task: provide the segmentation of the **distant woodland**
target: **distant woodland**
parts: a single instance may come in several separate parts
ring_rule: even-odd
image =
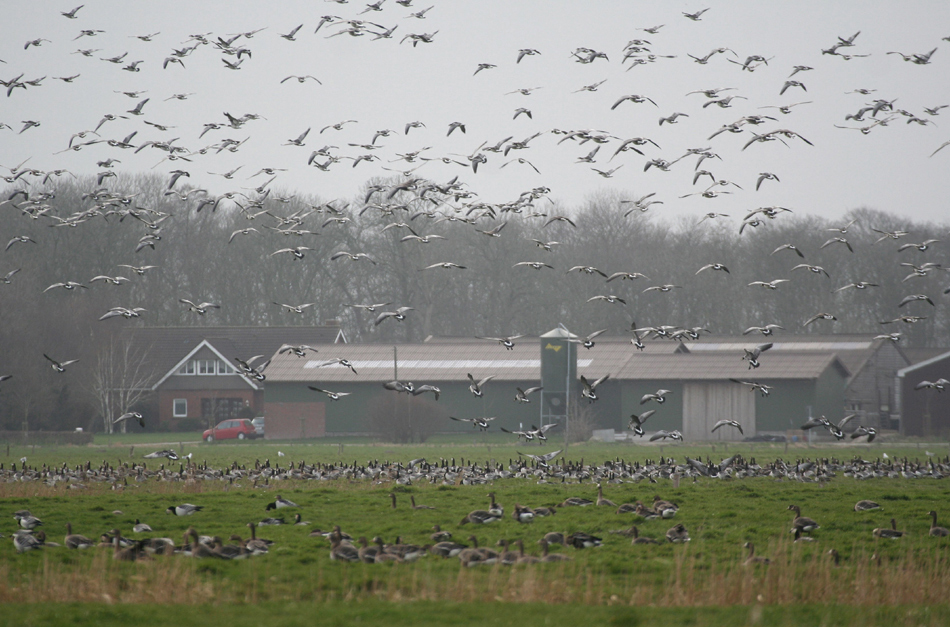
[[[210,198],[178,181],[170,191],[168,176],[140,175],[97,186],[95,180],[61,177],[25,196],[19,183],[2,192],[0,210],[0,280],[0,345],[6,358],[1,373],[14,376],[0,384],[0,429],[92,428],[100,420],[92,379],[105,349],[124,325],[314,325],[338,319],[351,342],[418,342],[429,336],[498,336],[542,333],[561,323],[580,336],[601,329],[623,336],[633,325],[701,327],[717,334],[738,334],[751,326],[780,325],[789,333],[901,333],[903,346],[947,345],[950,226],[907,222],[884,211],[853,209],[842,222],[832,222],[799,209],[767,213],[713,199],[714,215],[664,220],[662,203],[639,209],[634,196],[592,195],[582,207],[564,207],[548,198],[546,189],[531,190],[505,204],[481,204],[461,185],[409,179],[374,180],[352,198],[331,200],[266,189],[241,189],[227,197]],[[403,322],[387,319],[375,326],[376,314],[412,306]],[[54,372],[44,354],[59,361],[79,359],[63,373]],[[201,316],[179,301],[219,305]],[[138,311],[138,317],[105,316],[114,306]],[[392,303],[369,313],[351,305]],[[313,304],[299,314],[279,305]],[[820,312],[838,318],[803,324]],[[605,279],[620,271],[637,277]],[[749,283],[777,281],[774,289]],[[900,316],[920,317],[918,322],[899,321]],[[154,266],[140,274],[130,267]]]

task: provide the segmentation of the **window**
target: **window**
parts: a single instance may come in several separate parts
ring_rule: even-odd
[[[226,362],[219,360],[217,362],[217,374],[222,375],[235,374],[235,369],[231,365]]]
[[[196,364],[195,360],[189,360],[180,367],[177,374],[184,375],[194,375],[196,370]]]
[[[201,412],[203,417],[212,417],[217,420],[221,420],[231,418],[236,418],[238,414],[244,407],[244,401],[239,398],[201,398]]]
[[[173,417],[187,417],[187,399],[173,399]]]
[[[216,360],[197,360],[197,375],[214,375],[216,371]]]

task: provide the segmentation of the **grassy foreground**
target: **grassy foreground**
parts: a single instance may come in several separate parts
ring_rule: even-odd
[[[918,607],[909,606],[853,608],[835,605],[805,605],[786,607],[752,606],[687,608],[556,606],[521,603],[386,602],[368,601],[358,604],[339,602],[321,603],[264,603],[252,605],[205,606],[155,605],[121,605],[68,603],[49,605],[12,604],[4,606],[0,619],[0,627],[55,627],[71,625],[96,625],[102,627],[116,627],[162,625],[191,625],[239,627],[298,625],[320,625],[346,627],[354,625],[388,625],[392,627],[428,627],[479,625],[662,625],[666,627],[737,627],[751,625],[772,625],[778,627],[797,627],[803,625],[820,625],[826,627],[935,627],[950,623],[950,606]]]
[[[597,497],[592,483],[539,483],[533,480],[505,480],[486,485],[398,485],[390,481],[271,481],[194,479],[186,472],[177,481],[143,481],[114,486],[89,480],[81,491],[37,481],[0,483],[0,533],[8,535],[15,529],[11,512],[26,507],[43,520],[49,541],[62,542],[66,523],[91,538],[116,527],[129,537],[134,519],[149,523],[158,535],[179,541],[188,525],[207,535],[247,535],[247,524],[271,515],[264,508],[278,493],[301,506],[280,512],[289,523],[297,510],[311,525],[260,527],[258,533],[277,542],[269,555],[242,561],[196,560],[174,556],[141,563],[115,563],[108,548],[81,551],[53,548],[17,555],[9,539],[0,540],[0,625],[127,624],[320,624],[577,624],[586,619],[602,624],[727,625],[950,625],[950,539],[929,538],[927,511],[937,509],[945,526],[950,516],[950,483],[935,480],[875,479],[860,481],[840,476],[825,484],[756,479],[680,481],[604,484],[605,496],[615,502],[651,501],[655,493],[681,505],[673,520],[643,521],[609,507],[561,508],[556,515],[523,526],[510,517],[488,526],[458,525],[468,511],[486,508],[491,490],[509,514],[517,503],[534,507],[558,503],[570,496]],[[437,523],[463,542],[473,533],[481,546],[493,546],[500,539],[524,539],[527,553],[538,555],[537,539],[549,531],[594,533],[605,540],[602,548],[583,550],[555,547],[574,558],[568,563],[461,568],[457,560],[428,557],[411,564],[341,564],[330,560],[327,540],[308,535],[312,528],[328,529],[336,523],[353,535],[424,544]],[[403,447],[352,442],[329,444],[266,443],[186,445],[194,461],[220,469],[234,462],[253,468],[256,459],[287,467],[291,460],[322,463],[450,457],[501,462],[540,448],[495,441]],[[739,450],[760,460],[826,457],[879,459],[882,455],[925,458],[925,447],[888,445],[816,449],[761,445],[664,447],[663,455],[721,458]],[[29,466],[143,462],[148,444],[106,446],[12,449],[5,467],[27,455]],[[659,447],[584,444],[566,450],[568,460],[595,463],[619,457],[632,461],[659,457]],[[643,535],[659,539],[678,521],[692,534],[690,544],[642,546],[609,531],[637,524]],[[811,544],[792,544],[789,532],[791,502],[822,524]],[[892,516],[908,535],[898,542],[872,539],[871,530],[888,526]],[[747,540],[773,561],[769,567],[743,567]],[[205,510],[183,519],[165,513],[166,507],[184,502],[200,504]],[[856,513],[851,508],[858,499],[877,500],[884,510]],[[435,510],[412,510],[408,505],[410,496]],[[833,547],[843,558],[837,566],[826,552]],[[149,460],[150,469],[166,460]],[[393,510],[389,493],[398,496]]]

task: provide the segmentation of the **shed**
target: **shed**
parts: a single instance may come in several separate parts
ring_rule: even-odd
[[[901,434],[907,436],[939,437],[946,438],[950,435],[950,389],[942,390],[930,387],[915,389],[922,381],[934,382],[942,378],[950,380],[950,351],[898,370],[897,377],[899,384],[902,419],[901,424]]]

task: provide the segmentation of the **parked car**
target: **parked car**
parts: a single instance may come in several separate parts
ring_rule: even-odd
[[[256,431],[257,437],[264,437],[265,429],[265,417],[257,417],[251,420],[251,421]]]
[[[236,439],[252,439],[258,437],[256,430],[250,419],[231,419],[220,422],[215,428],[204,431],[202,438],[204,441],[209,443],[215,440]]]

